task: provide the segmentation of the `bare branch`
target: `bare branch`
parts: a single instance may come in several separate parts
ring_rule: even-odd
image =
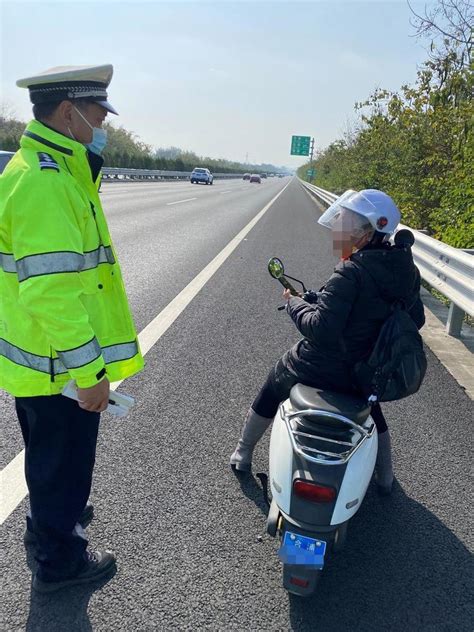
[[[462,12],[461,12],[457,3],[453,1],[453,3],[449,5],[453,10],[457,13],[460,20],[469,32],[472,32],[473,26],[473,15],[470,15],[471,21],[469,21],[469,12],[467,17],[464,16]],[[469,3],[463,3],[463,7],[467,10],[469,7]]]
[[[474,18],[472,7],[470,0],[439,0],[435,7],[429,8],[425,5],[423,13],[418,13],[411,4],[411,0],[406,0],[411,13],[410,24],[415,30],[415,37],[424,38],[432,36],[431,49],[429,55],[432,60],[439,61],[451,54],[456,54],[456,64],[461,68],[468,65],[473,43],[472,37]]]

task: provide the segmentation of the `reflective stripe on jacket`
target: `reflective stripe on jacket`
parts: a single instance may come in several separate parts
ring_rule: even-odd
[[[33,120],[26,128],[19,150],[8,164],[0,179],[0,387],[15,396],[49,395],[59,393],[66,382],[72,377],[82,389],[95,385],[104,376],[104,368],[110,381],[118,381],[136,373],[144,366],[126,296],[121,273],[112,244],[85,146]]]

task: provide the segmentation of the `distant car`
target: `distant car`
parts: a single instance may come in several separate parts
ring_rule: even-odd
[[[266,173],[262,173],[261,176],[262,177],[260,178],[267,179],[267,177],[268,177]]]
[[[261,184],[261,178],[259,174],[252,174],[250,177],[250,183],[257,183]]]
[[[245,173],[243,176],[243,180],[250,180],[251,176],[251,174],[249,173]]]
[[[1,174],[4,170],[7,164],[13,156],[15,152],[4,151],[0,150],[0,172]]]
[[[207,168],[196,168],[191,172],[190,180],[191,184],[198,183],[203,183],[211,185],[213,184],[213,176]]]

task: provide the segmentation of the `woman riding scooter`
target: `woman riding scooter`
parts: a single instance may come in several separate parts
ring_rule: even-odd
[[[391,198],[383,192],[375,189],[368,189],[358,192],[349,190],[337,199],[318,220],[319,224],[332,230],[333,250],[341,259],[334,272],[320,292],[308,292],[302,297],[292,297],[287,289],[282,295],[287,302],[286,309],[303,338],[281,358],[270,372],[266,381],[250,408],[236,448],[230,459],[231,466],[240,471],[250,471],[254,447],[272,422],[280,403],[287,398],[292,387],[298,383],[323,389],[358,395],[351,376],[354,365],[369,355],[383,323],[391,312],[391,304],[400,299],[409,307],[409,312],[419,329],[424,325],[424,309],[419,295],[420,275],[414,263],[410,249],[391,245],[388,240],[399,224],[400,212]],[[379,492],[390,495],[393,481],[390,434],[379,403],[372,406],[371,415],[377,427],[379,445],[375,471]]]

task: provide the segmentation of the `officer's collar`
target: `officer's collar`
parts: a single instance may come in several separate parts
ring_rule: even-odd
[[[85,157],[89,166],[93,183],[96,181],[102,168],[104,161],[102,157],[89,151],[84,145],[59,132],[48,125],[33,119],[28,125],[22,136],[33,140],[43,145],[47,148],[61,153],[66,156]]]
[[[30,138],[40,143],[53,150],[69,156],[75,155],[78,156],[85,155],[87,151],[84,145],[74,140],[45,124],[37,120],[33,120],[28,125],[23,134],[25,137]]]

